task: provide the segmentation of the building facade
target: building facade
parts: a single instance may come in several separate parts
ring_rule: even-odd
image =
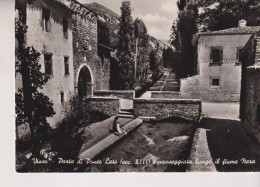
[[[198,83],[200,94],[201,99],[206,101],[219,102],[238,102],[240,98],[241,82],[241,51],[252,35],[254,33],[258,30],[260,30],[260,27],[248,27],[245,20],[241,20],[238,27],[224,30],[210,32],[200,33],[198,41],[198,65],[199,83]]]
[[[41,65],[41,71],[50,78],[41,91],[48,96],[53,103],[53,106],[56,113],[53,117],[48,119],[48,121],[51,125],[55,124],[63,118],[63,103],[69,99],[70,95],[74,95],[74,81],[73,60],[72,37],[72,11],[62,4],[61,3],[49,0],[39,0],[32,3],[34,4],[27,4],[27,23],[28,29],[26,35],[27,46],[33,46],[41,55],[38,63]],[[16,88],[22,87],[21,80],[21,76],[17,75],[16,78]]]
[[[73,21],[72,25],[73,29],[73,45],[74,67],[74,81],[75,91],[78,95],[83,96],[91,97],[93,94],[93,90],[109,90],[110,74],[110,59],[106,58],[100,58],[98,55],[98,18],[95,12],[80,4],[74,4],[69,6],[76,12],[73,16]]]
[[[32,46],[41,54],[39,61],[41,68],[41,72],[50,78],[41,91],[48,96],[54,105],[54,109],[56,113],[52,118],[48,118],[48,122],[53,126],[59,122],[64,118],[64,105],[71,97],[75,95],[91,97],[94,90],[105,90],[109,89],[110,70],[110,64],[109,59],[101,59],[98,55],[97,47],[98,43],[97,35],[97,17],[96,13],[78,2],[73,0],[38,0],[26,5],[26,11],[27,16],[26,23],[28,27],[26,35],[26,46]],[[20,74],[16,74],[16,91],[22,87],[22,78]]]

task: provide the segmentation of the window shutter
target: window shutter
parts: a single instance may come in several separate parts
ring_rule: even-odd
[[[220,63],[222,63],[223,59],[223,48],[221,48],[220,51]]]
[[[50,70],[51,76],[53,73],[53,68],[52,55],[50,55]]]
[[[213,48],[211,48],[210,55],[210,59],[212,62],[213,58]]]
[[[42,10],[42,18],[40,22],[41,28],[42,26],[42,30],[44,30],[44,20],[45,14],[44,16],[45,13],[43,8]]]

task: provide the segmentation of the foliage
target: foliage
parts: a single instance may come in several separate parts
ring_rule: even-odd
[[[247,21],[247,25],[252,26],[260,25],[260,19],[259,15],[260,11],[260,2],[256,0],[216,0],[215,7],[213,8],[206,5],[208,4],[203,4],[203,0],[200,5],[203,9],[203,13],[201,13],[199,17],[198,22],[201,26],[201,31],[210,30],[220,30],[238,26],[238,21],[244,19]]]
[[[144,23],[141,19],[137,18],[136,18],[134,22],[135,31],[136,51],[136,59],[137,63],[136,72],[136,86],[141,84],[142,82],[147,81],[149,72],[150,65],[149,64],[149,55],[150,51],[149,42],[149,37],[147,33],[147,29]]]
[[[169,68],[175,69],[174,64],[174,57],[175,59],[173,47],[169,46],[168,48],[164,48],[163,50],[163,54],[162,55],[164,63],[164,67]]]
[[[182,9],[183,11],[186,5],[187,1],[188,0],[180,0],[176,2],[177,4],[178,9],[182,11]]]
[[[177,47],[175,48],[180,48],[176,46],[179,44],[177,43],[178,41],[177,40],[177,36],[178,32],[177,25],[178,19],[174,20],[171,30],[170,41],[171,45]]]
[[[117,48],[118,67],[119,67],[118,77],[120,81],[119,85],[119,89],[126,90],[131,89],[133,88],[134,70],[134,30],[133,19],[131,15],[131,9],[130,2],[128,1],[123,1],[122,4],[121,10],[121,14],[119,26],[119,42]]]
[[[105,47],[110,47],[110,42],[109,31],[109,27],[107,23],[100,20],[99,19],[97,23],[98,27],[98,55],[102,58],[111,56],[110,55],[110,50],[107,48]]]
[[[94,111],[90,109],[89,104],[86,100],[81,98],[77,96],[73,96],[64,106],[64,113],[66,117],[62,122],[58,124],[52,137],[52,148],[53,152],[57,152],[56,157],[60,157],[66,159],[72,159],[77,160],[78,158],[79,152],[84,142],[85,142],[93,137],[91,135],[87,128],[90,124],[105,120],[109,117],[103,113],[98,111]],[[73,168],[69,167],[64,169],[71,170]]]
[[[32,47],[27,47],[27,48],[21,58],[19,50],[18,49],[17,54],[18,59],[22,60],[26,60],[28,63],[28,68],[30,77],[32,96],[32,115],[31,126],[32,126],[31,130],[33,130],[35,135],[33,139],[34,143],[39,147],[45,143],[47,139],[47,137],[51,131],[49,124],[46,119],[48,117],[52,117],[55,113],[53,109],[53,104],[46,95],[38,91],[43,88],[43,85],[49,80],[44,74],[40,72],[41,66],[39,63],[39,58],[40,54]],[[22,124],[29,123],[28,118],[25,113],[25,106],[26,104],[24,98],[24,88],[18,90],[16,94],[16,112],[17,116],[16,125],[18,126]],[[21,64],[19,62],[17,65],[17,71],[23,75],[21,68]]]
[[[188,1],[179,1],[180,6],[179,4],[180,11],[179,11],[177,20],[174,21],[172,28],[171,40],[171,44],[175,46],[177,52],[175,60],[176,61],[175,66],[175,70],[179,70],[176,72],[179,77],[185,77],[190,76],[196,73],[195,71],[196,59],[196,46],[193,45],[192,42],[194,36],[197,32],[197,19],[199,14],[198,13],[198,6],[195,4],[191,3]]]
[[[162,63],[161,59],[158,54],[158,48],[154,49],[153,49],[150,54],[150,67],[152,74],[152,79],[154,82],[157,78],[158,79],[161,74],[161,63]]]

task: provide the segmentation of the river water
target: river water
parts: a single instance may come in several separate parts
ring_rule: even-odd
[[[116,143],[92,160],[90,160],[88,165],[84,169],[85,172],[168,172],[166,171],[178,172],[185,171],[190,149],[191,140],[193,136],[194,126],[192,123],[180,120],[169,121],[159,122],[154,124],[150,123],[144,123],[139,127]]]

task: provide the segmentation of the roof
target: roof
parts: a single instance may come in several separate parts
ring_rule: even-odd
[[[74,3],[80,6],[81,7],[82,7],[88,10],[93,13],[97,16],[97,13],[93,10],[81,3],[76,0],[53,0],[57,2],[56,3],[60,4],[61,6],[65,7],[71,11],[76,12],[79,10],[77,10],[75,11],[75,10],[71,8],[71,4]]]
[[[200,35],[232,35],[249,34],[253,34],[259,32],[260,32],[260,26],[247,26],[245,27],[240,27],[232,28],[216,31],[202,32],[198,34]]]

